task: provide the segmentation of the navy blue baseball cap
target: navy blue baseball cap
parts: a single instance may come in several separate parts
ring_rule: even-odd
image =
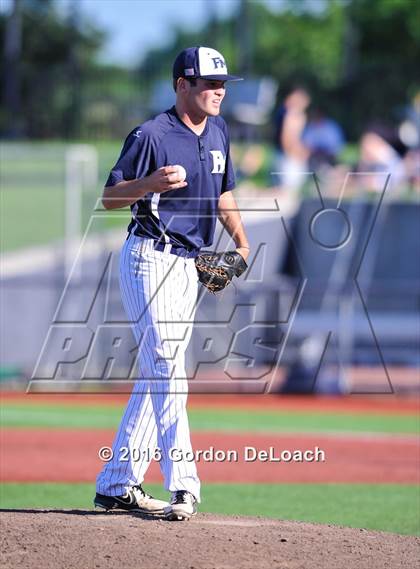
[[[187,48],[180,52],[176,58],[173,67],[173,78],[178,79],[179,77],[190,78],[199,78],[224,81],[237,81],[244,78],[228,74],[227,66],[223,57],[219,52],[211,48],[198,46]]]

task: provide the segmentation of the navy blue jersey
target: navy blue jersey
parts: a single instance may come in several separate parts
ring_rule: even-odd
[[[199,136],[181,121],[174,107],[133,130],[126,139],[120,157],[109,175],[106,186],[112,186],[124,180],[143,178],[162,166],[175,165],[182,165],[187,173],[187,187],[162,193],[149,193],[131,206],[132,220],[128,227],[128,231],[137,235],[193,251],[212,245],[216,221],[218,201],[221,193],[234,189],[235,183],[234,174],[229,154],[229,138],[225,121],[219,117],[208,117],[204,132]]]

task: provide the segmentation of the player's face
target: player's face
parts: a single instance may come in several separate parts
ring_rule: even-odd
[[[213,116],[217,116],[220,112],[221,103],[225,95],[225,81],[217,80],[196,79],[196,85],[190,85],[187,97],[187,102],[190,112],[198,115]]]

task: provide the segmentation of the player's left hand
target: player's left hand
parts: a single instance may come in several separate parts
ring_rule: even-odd
[[[195,259],[195,263],[199,280],[210,292],[215,293],[221,291],[229,285],[234,276],[239,277],[248,267],[242,255],[236,251],[228,251],[217,253],[205,252],[201,254]]]

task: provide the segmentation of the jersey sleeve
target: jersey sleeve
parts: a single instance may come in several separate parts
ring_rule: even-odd
[[[221,124],[222,130],[224,134],[226,142],[226,153],[225,172],[222,185],[221,192],[222,193],[229,191],[234,189],[236,184],[235,175],[230,155],[230,140],[228,131],[227,126],[223,119],[220,120]]]
[[[228,151],[226,159],[225,173],[224,175],[222,188],[221,193],[224,193],[225,191],[229,191],[234,189],[236,184],[235,180],[235,176],[230,156],[230,151]]]
[[[117,162],[110,172],[105,187],[113,186],[124,180],[131,180],[145,177],[151,173],[155,168],[155,149],[151,135],[139,128],[132,131],[127,137],[125,141],[120,155]]]

